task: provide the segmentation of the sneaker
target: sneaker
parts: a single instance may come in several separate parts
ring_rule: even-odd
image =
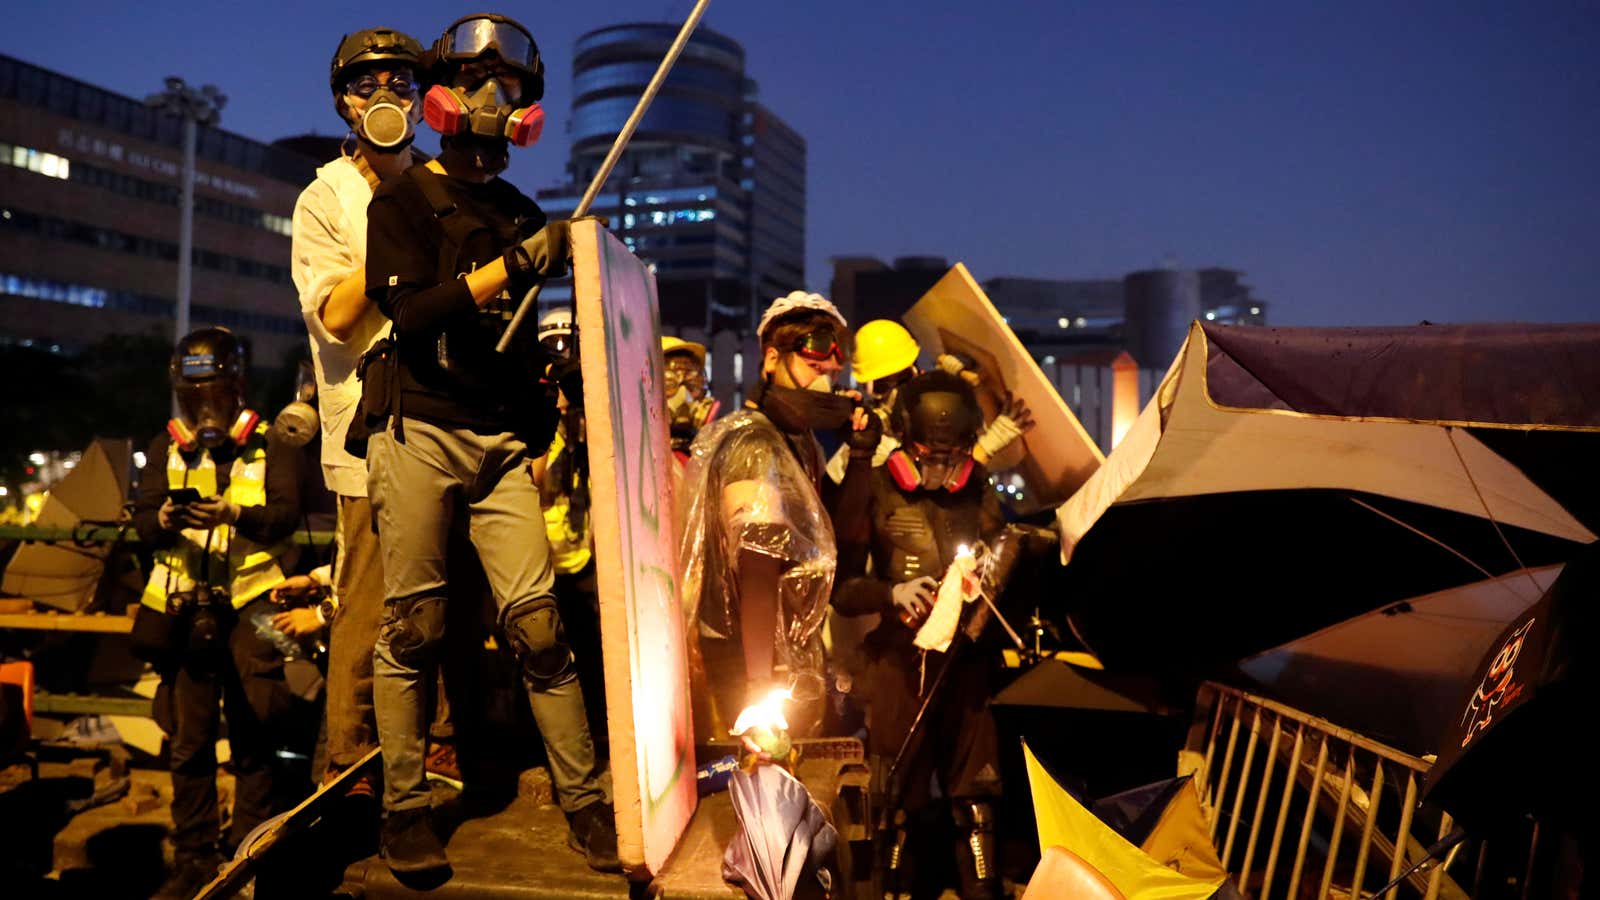
[[[152,897],[152,900],[190,900],[215,878],[225,861],[220,854],[212,852],[178,861],[175,865],[173,872]]]
[[[424,762],[426,775],[429,779],[442,782],[458,790],[463,788],[461,773],[453,742],[431,741]]]
[[[614,810],[610,803],[596,802],[582,808],[570,816],[568,844],[571,848],[585,855],[588,866],[592,869],[603,872],[621,872],[622,868],[618,856]]]
[[[380,836],[380,853],[392,872],[410,874],[443,869],[448,866],[448,859],[430,821],[431,810],[425,807],[390,812],[384,820]]]

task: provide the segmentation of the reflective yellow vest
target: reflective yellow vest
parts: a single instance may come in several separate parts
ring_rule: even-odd
[[[557,495],[553,502],[543,512],[553,568],[557,574],[574,574],[583,570],[591,560],[592,554],[588,514],[582,517],[579,527],[573,528],[568,519],[570,500],[566,493]],[[564,435],[558,429],[547,454],[547,459],[554,460],[565,447]]]
[[[201,572],[205,571],[209,585],[227,588],[233,608],[238,609],[285,580],[280,564],[295,548],[286,540],[267,547],[237,533],[231,525],[220,525],[213,529],[183,529],[173,547],[155,552],[153,568],[140,602],[164,613],[169,593],[193,590]],[[261,423],[233,462],[224,498],[240,508],[263,505],[266,500],[266,423]],[[167,481],[169,489],[194,488],[205,498],[217,494],[216,467],[208,451],[202,450],[198,464],[192,468],[185,462],[177,443],[172,444],[167,459]]]

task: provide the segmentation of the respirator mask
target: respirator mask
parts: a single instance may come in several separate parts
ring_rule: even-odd
[[[385,84],[369,73],[356,79],[347,87],[347,92],[366,101],[365,107],[352,126],[360,137],[379,152],[398,153],[410,145],[415,137],[412,117],[410,111],[415,102],[418,85],[412,80],[398,73]]]

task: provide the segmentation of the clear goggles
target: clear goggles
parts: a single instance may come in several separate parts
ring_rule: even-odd
[[[515,24],[486,18],[475,18],[456,24],[445,33],[440,55],[444,58],[458,60],[473,59],[493,49],[505,61],[532,71],[535,67],[537,53],[530,35]]]

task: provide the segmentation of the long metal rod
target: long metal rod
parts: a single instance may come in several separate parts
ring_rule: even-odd
[[[1273,732],[1269,745],[1258,790],[1253,818],[1244,856],[1239,873],[1238,883],[1245,886],[1248,882],[1257,847],[1279,751],[1280,742],[1283,735],[1282,718],[1277,716],[1273,721]]]
[[[1355,775],[1354,760],[1354,748],[1346,747],[1346,760],[1337,808],[1331,827],[1326,860],[1322,877],[1316,896],[1317,900],[1328,897],[1336,864]]]
[[[1297,727],[1295,740],[1284,779],[1282,794],[1260,892],[1258,896],[1261,900],[1267,900],[1270,894],[1282,844],[1282,840],[1290,809],[1304,745],[1305,727],[1304,723],[1299,723]]]
[[[1391,881],[1399,875],[1406,862],[1406,850],[1416,805],[1417,781],[1415,773],[1409,773],[1407,778],[1399,827],[1394,845],[1389,873]],[[1388,900],[1396,900],[1398,884],[1387,891]]]
[[[1366,818],[1362,828],[1361,841],[1351,882],[1352,895],[1357,895],[1361,892],[1372,844],[1372,836],[1376,824],[1385,781],[1385,772],[1383,760],[1379,759],[1375,761],[1375,769],[1368,793],[1368,805],[1366,811]]]
[[[585,216],[626,147],[641,120],[703,15],[710,0],[698,0],[663,59],[623,128],[618,135],[591,183],[572,214],[572,219]],[[530,308],[535,307],[542,281],[526,294],[496,346],[496,352],[505,353]]]
[[[1329,755],[1329,741],[1326,735],[1321,742],[1309,791],[1298,844],[1292,866],[1287,897],[1294,898],[1299,896],[1299,888],[1313,826],[1321,797],[1322,785]]]
[[[1216,812],[1210,826],[1210,836],[1215,840],[1226,798],[1226,792],[1244,711],[1244,701],[1241,697],[1236,706],[1235,712],[1230,725],[1229,735],[1219,775],[1219,780],[1214,799]]]
[[[1251,727],[1240,777],[1236,791],[1222,855],[1223,867],[1227,866],[1235,840],[1253,765],[1256,747],[1259,741],[1264,712],[1257,706]]]

